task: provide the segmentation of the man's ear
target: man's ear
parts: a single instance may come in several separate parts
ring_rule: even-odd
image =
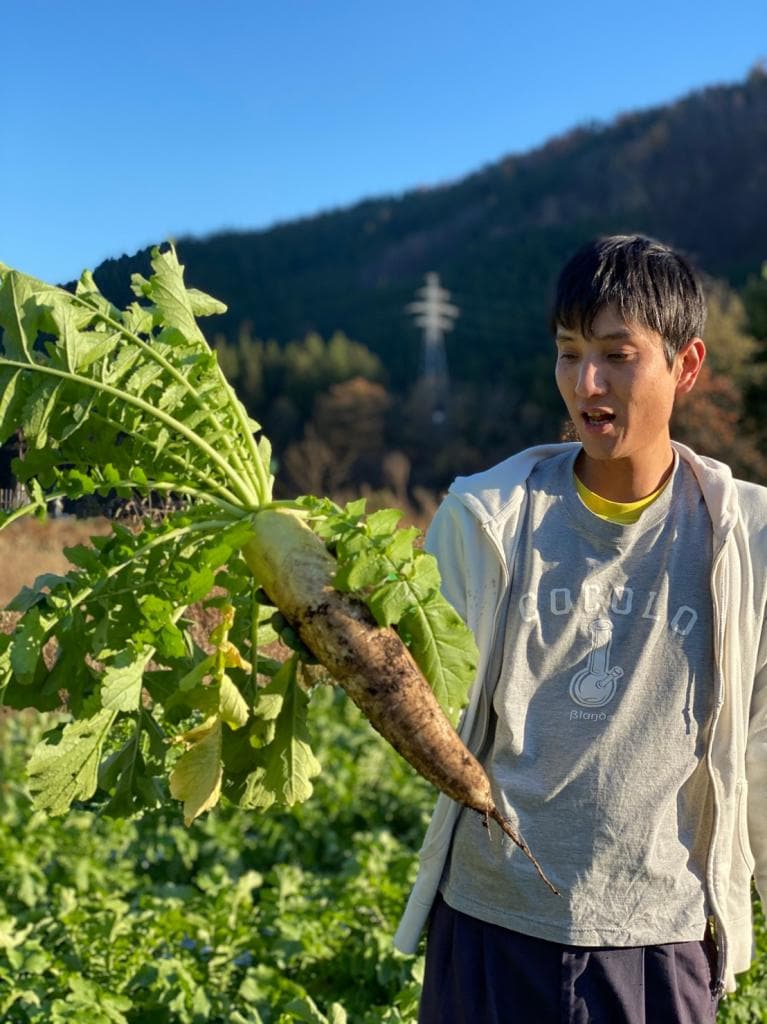
[[[692,390],[703,365],[706,353],[705,345],[702,339],[694,336],[679,353],[677,357],[679,370],[679,375],[676,387],[676,395],[685,394]]]

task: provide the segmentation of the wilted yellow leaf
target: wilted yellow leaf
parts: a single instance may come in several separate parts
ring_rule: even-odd
[[[197,817],[217,804],[220,797],[223,767],[221,755],[221,736],[222,724],[220,718],[212,717],[179,738],[190,746],[177,762],[170,776],[170,791],[173,798],[184,801],[184,821],[187,826]]]
[[[237,687],[227,675],[223,675],[220,683],[219,694],[219,713],[221,718],[228,726],[234,730],[246,724],[249,717],[249,710],[245,700]]]
[[[252,666],[250,662],[244,658],[238,648],[232,642],[227,640],[221,649],[223,653],[224,663],[227,668],[240,668],[247,672],[252,671]]]

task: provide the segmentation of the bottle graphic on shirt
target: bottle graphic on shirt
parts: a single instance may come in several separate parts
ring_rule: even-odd
[[[623,676],[623,669],[619,667],[610,667],[609,662],[612,639],[612,623],[607,619],[592,620],[588,627],[592,640],[592,646],[586,667],[575,673],[570,682],[569,691],[572,700],[580,706],[592,708],[605,706],[614,697],[617,687],[617,680]]]

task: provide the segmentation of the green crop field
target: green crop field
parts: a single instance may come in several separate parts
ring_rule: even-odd
[[[74,1021],[155,1024],[214,1022],[348,1022],[414,1021],[421,958],[401,956],[391,948],[392,934],[415,870],[415,855],[432,797],[430,789],[370,729],[350,703],[323,686],[315,695],[322,732],[315,740],[325,768],[311,800],[290,812],[262,814],[224,807],[184,828],[181,813],[166,809],[130,821],[105,819],[79,808],[58,819],[32,810],[25,786],[23,763],[40,730],[33,716],[7,717],[0,727],[0,1018],[4,1023]]]
[[[415,1022],[422,958],[401,956],[392,949],[392,934],[415,872],[415,855],[433,798],[431,789],[370,729],[350,702],[322,686],[314,693],[316,746],[325,769],[310,800],[289,812],[260,814],[223,806],[187,828],[169,806],[130,821],[106,819],[81,808],[57,819],[31,809],[24,777],[24,761],[41,731],[36,715],[7,716],[0,724],[0,1019],[7,1024],[77,1022],[128,1024],[244,1024]],[[719,1013],[726,1024],[767,1022],[767,934],[759,923],[760,959]]]

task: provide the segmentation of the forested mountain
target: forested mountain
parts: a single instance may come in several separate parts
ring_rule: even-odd
[[[742,84],[710,87],[667,105],[624,115],[609,124],[582,125],[528,153],[510,156],[452,184],[362,202],[348,208],[254,232],[226,232],[203,239],[183,238],[176,243],[190,283],[226,301],[229,312],[204,326],[217,340],[238,379],[266,353],[254,339],[275,339],[270,366],[280,361],[276,349],[313,331],[327,339],[338,330],[370,350],[383,366],[364,375],[386,388],[388,413],[386,445],[409,451],[415,439],[424,442],[423,424],[413,417],[412,390],[419,368],[419,332],[403,310],[428,271],[436,271],[462,312],[446,341],[453,392],[451,457],[435,470],[431,483],[440,482],[457,467],[467,468],[556,430],[561,410],[550,382],[550,346],[545,315],[556,273],[563,259],[579,244],[597,233],[640,232],[657,236],[684,250],[705,273],[741,290],[749,280],[758,305],[760,268],[767,255],[767,72],[757,66]],[[245,396],[276,436],[278,450],[297,438],[307,410],[284,409],[275,420],[272,407],[278,395],[264,393],[261,362],[256,368],[260,390]],[[127,287],[132,270],[146,270],[146,252],[103,263],[94,275],[101,288],[118,303],[132,300]],[[237,364],[237,351],[245,344],[252,357]],[[324,381],[328,387],[340,382],[332,374]],[[306,174],[313,173],[308,152]]]
[[[411,362],[402,309],[427,271],[436,270],[468,312],[454,333],[451,355],[457,375],[479,355],[494,362],[501,349],[526,350],[540,337],[542,316],[555,268],[573,246],[596,232],[643,231],[682,247],[705,271],[741,284],[767,258],[767,74],[755,71],[744,84],[706,89],[670,105],[626,115],[606,126],[582,126],[528,154],[509,157],[453,184],[360,203],[352,207],[258,232],[224,233],[205,239],[181,239],[178,244],[190,281],[222,298],[230,308],[219,329],[234,337],[241,322],[250,321],[256,336],[286,341],[314,330],[326,336],[339,328],[380,355],[399,379]],[[126,294],[127,270],[142,256],[103,263],[95,277],[108,292]],[[311,155],[307,154],[307,176],[311,175]]]

